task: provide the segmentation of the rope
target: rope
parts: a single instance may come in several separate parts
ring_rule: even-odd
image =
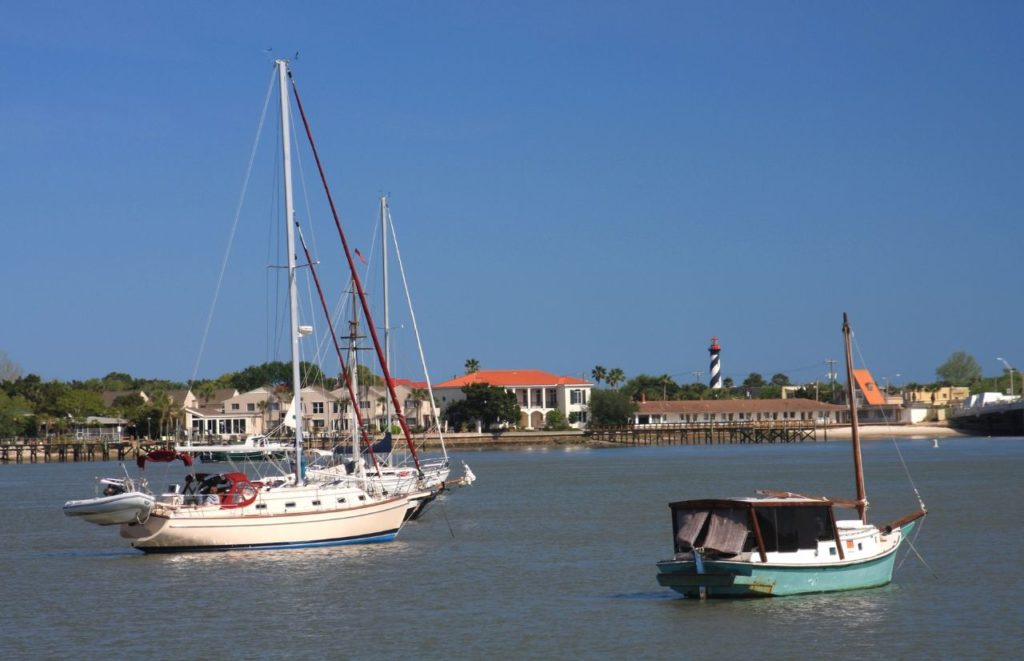
[[[903,455],[896,440],[895,435],[891,435],[890,439],[899,459],[921,509],[927,511],[925,504],[916,486]],[[856,339],[855,333],[851,330],[851,340],[856,351],[859,360],[862,365],[867,365]],[[892,422],[887,411],[883,408],[883,415],[887,424],[891,426]],[[851,398],[855,395],[848,393]]]
[[[273,90],[275,73],[271,78],[252,147],[242,189],[239,198],[226,249],[223,257],[215,291],[202,336],[198,353],[189,383],[193,383],[196,378],[209,333],[222,285],[245,199],[248,186],[251,179],[256,154],[266,117]]]
[[[447,459],[448,457],[444,440],[440,425],[437,421],[437,408],[421,341],[416,318],[411,299],[411,295],[406,276],[397,240],[397,235],[391,218],[390,207],[388,207],[387,220],[390,228],[400,272],[419,353],[421,363],[430,399],[431,415],[437,427],[443,455]],[[400,414],[404,415],[404,411]]]
[[[936,580],[940,578],[917,550],[910,538],[906,538],[906,542],[910,550],[905,554],[903,558],[897,566],[897,571],[901,568],[912,551],[918,559],[929,571]],[[918,537],[923,526],[923,518],[917,527],[913,536],[915,540]]]

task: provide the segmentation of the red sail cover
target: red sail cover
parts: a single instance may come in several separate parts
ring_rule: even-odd
[[[192,459],[190,455],[172,450],[159,449],[151,451],[147,454],[138,456],[136,462],[138,467],[143,471],[147,461],[164,463],[173,461],[177,459],[181,459],[187,467],[192,465]]]

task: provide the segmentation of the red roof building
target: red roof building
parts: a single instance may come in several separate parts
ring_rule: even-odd
[[[462,387],[474,384],[484,384],[502,388],[515,394],[521,409],[520,429],[540,429],[544,427],[547,412],[559,409],[574,428],[583,428],[587,422],[591,383],[583,379],[567,376],[561,376],[538,370],[523,369],[519,370],[483,370],[460,376],[434,386],[439,406],[443,409],[449,404],[463,398]]]

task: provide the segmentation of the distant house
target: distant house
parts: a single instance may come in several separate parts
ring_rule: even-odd
[[[388,390],[383,384],[371,386],[360,386],[359,399],[360,412],[372,430],[383,430],[387,424],[389,410],[393,426],[397,425],[400,414],[411,429],[429,429],[432,425],[429,398],[426,394],[427,383],[398,378],[391,378],[400,407],[400,413],[396,412]],[[329,393],[339,402],[339,412],[341,416],[336,429],[346,431],[350,429],[349,396],[347,387],[341,387]]]
[[[226,411],[224,402],[238,395],[238,391],[234,389],[224,389],[218,390],[208,397],[198,398],[190,389],[169,391],[168,395],[184,412],[185,429],[191,430],[193,438],[205,438],[213,440],[227,440],[233,438],[243,438],[251,432],[250,416],[242,415],[240,411]]]
[[[545,416],[550,411],[559,409],[574,428],[581,428],[586,425],[592,384],[584,380],[567,376],[560,376],[538,370],[482,370],[464,375],[436,385],[434,391],[439,407],[443,409],[452,402],[464,399],[462,388],[472,384],[487,384],[514,393],[521,409],[519,427],[525,429],[542,429],[545,425]]]
[[[835,424],[843,422],[848,407],[802,398],[779,399],[688,400],[639,402],[633,421],[637,425],[660,424],[680,424],[783,421],[803,421],[818,424]]]
[[[76,423],[74,431],[75,438],[79,440],[104,440],[115,442],[122,440],[122,436],[129,425],[129,421],[121,418],[101,416],[87,416],[82,423]]]
[[[875,380],[867,369],[853,369],[853,374],[855,394],[855,400],[857,404],[859,422],[864,423],[893,424],[905,421],[902,398],[889,396],[879,388]]]
[[[948,406],[952,403],[965,400],[970,397],[970,389],[967,387],[954,387],[947,386],[934,389],[921,388],[914,390],[907,390],[903,392],[904,401],[908,404],[922,403],[937,406]]]
[[[100,394],[104,405],[107,409],[113,408],[116,401],[119,399],[136,395],[140,397],[143,402],[148,402],[150,398],[143,390],[129,390],[127,391],[104,391]]]

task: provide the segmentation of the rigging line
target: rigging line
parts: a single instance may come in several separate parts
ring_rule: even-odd
[[[918,551],[912,540],[908,537],[906,540],[908,547],[918,559],[929,571],[936,580],[938,580],[939,576]],[[910,553],[908,552],[901,561],[897,568],[898,570],[903,565]],[[915,539],[919,536],[921,527],[920,524],[915,531],[914,538]]]
[[[400,410],[400,405],[388,365],[383,353],[380,341],[372,321],[372,315],[350,249],[347,238],[343,230],[338,212],[326,178],[326,174],[319,156],[295,81],[289,72],[294,98],[305,129],[313,157],[317,165],[323,187],[343,249],[343,253],[350,270],[373,343],[388,391],[396,410]],[[400,415],[398,420],[407,444],[413,457],[418,472],[422,477],[422,469],[410,430],[404,417]]]
[[[447,513],[447,509],[445,506],[444,501],[440,501],[439,504],[444,515],[445,520],[451,536],[454,540],[455,536]],[[440,499],[440,494],[438,494],[437,498]]]
[[[274,75],[272,75],[263,107],[261,111],[255,138],[252,146],[242,189],[239,198],[226,249],[223,258],[213,298],[202,337],[199,350],[189,383],[195,381],[208,337],[223,281],[240,218],[242,209],[251,177],[260,136],[262,132],[269,104],[273,91]]]
[[[432,422],[437,425],[439,439],[441,444],[443,456],[448,459],[446,447],[437,414],[437,408],[420,336],[416,317],[412,303],[411,296],[397,239],[397,234],[392,219],[389,205],[387,211],[387,221],[391,231],[392,239],[405,293],[412,325],[416,339],[417,346],[430,399]]]
[[[895,436],[891,434],[890,439],[910,484],[921,509],[926,511],[927,508],[913,478]],[[861,365],[867,365],[855,336],[851,329],[851,340],[855,349]],[[886,422],[890,427],[893,423],[887,410],[883,408],[882,413]],[[849,398],[853,399],[855,393],[849,393]],[[889,394],[886,391],[886,400]]]

